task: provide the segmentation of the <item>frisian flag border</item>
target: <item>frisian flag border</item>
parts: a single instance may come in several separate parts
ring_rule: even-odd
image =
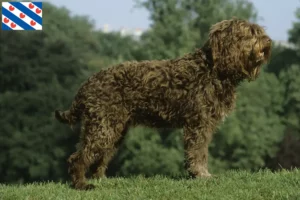
[[[42,2],[2,2],[2,30],[42,30]]]

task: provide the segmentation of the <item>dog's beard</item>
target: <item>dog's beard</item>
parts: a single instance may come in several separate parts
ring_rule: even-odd
[[[257,79],[260,73],[262,67],[265,62],[266,64],[266,54],[263,52],[262,52],[258,54],[255,59],[252,56],[253,60],[251,62],[251,59],[248,63],[248,65],[247,69],[249,70],[243,70],[246,71],[246,75],[248,76],[248,82],[253,81]]]
[[[260,73],[260,71],[263,65],[267,63],[267,59],[269,59],[265,56],[268,56],[264,53],[266,52],[261,52],[258,56],[258,60],[257,58],[255,66],[251,72],[251,81],[252,81],[258,78],[258,77]]]
[[[249,81],[253,81],[257,79],[259,75],[260,71],[260,66],[256,66],[258,67],[255,67],[251,73],[249,80]]]
[[[258,66],[252,67],[252,69],[251,70],[247,70],[244,68],[243,67],[242,72],[244,75],[246,80],[248,80],[250,82],[256,80],[259,75],[261,66],[260,65]]]

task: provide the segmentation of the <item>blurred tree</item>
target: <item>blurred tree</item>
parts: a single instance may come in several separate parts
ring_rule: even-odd
[[[285,168],[288,169],[295,167],[300,167],[300,160],[298,155],[300,154],[300,120],[300,93],[299,89],[300,83],[300,38],[300,7],[296,11],[296,20],[293,24],[292,28],[289,32],[289,45],[284,47],[276,47],[278,51],[274,51],[274,55],[272,61],[268,67],[268,71],[274,72],[279,77],[280,83],[284,89],[283,99],[284,97],[283,106],[283,110],[281,113],[281,117],[284,123],[285,127],[284,134],[285,132],[284,139],[280,143],[280,149],[277,154],[276,158],[270,160],[268,165],[270,168],[277,169]]]
[[[300,50],[299,52],[300,44],[300,38],[299,40],[300,32],[300,8],[298,8],[295,13],[297,21],[293,23],[293,27],[289,31],[289,37],[288,41],[289,43],[285,45],[275,44],[273,48],[271,61],[267,67],[266,71],[268,72],[275,73],[278,77],[280,73],[282,71],[288,70],[286,69],[289,68],[294,64],[298,64],[300,59]]]
[[[121,36],[120,33],[116,32],[104,33],[100,31],[96,31],[95,33],[98,44],[97,50],[95,55],[90,59],[89,64],[91,71],[99,71],[99,69],[106,68],[124,61],[135,60],[141,60],[142,58],[140,54],[140,48],[141,50],[140,42],[131,36]]]
[[[299,48],[300,46],[300,37],[299,39],[300,31],[300,8],[298,8],[295,13],[296,17],[296,19],[297,21],[293,23],[293,27],[292,28],[289,32],[289,42],[290,42]],[[298,57],[299,55],[299,50],[298,52]]]
[[[257,14],[252,4],[245,0],[184,0],[139,0],[138,5],[148,9],[152,21],[151,28],[138,41],[130,37],[123,37],[117,33],[104,33],[94,30],[93,24],[87,17],[71,16],[68,10],[55,7],[48,3],[44,3],[44,30],[40,32],[1,32],[0,41],[0,182],[19,182],[39,180],[56,180],[66,177],[65,159],[74,149],[74,144],[78,139],[77,134],[72,133],[68,128],[56,122],[51,114],[55,108],[67,108],[80,84],[87,76],[94,72],[126,60],[164,59],[179,56],[200,47],[206,39],[210,26],[218,21],[234,16],[255,21]],[[254,170],[265,166],[267,161],[271,159],[281,162],[280,158],[286,157],[283,149],[290,145],[283,145],[276,159],[273,159],[283,135],[283,130],[299,135],[299,93],[297,89],[299,84],[299,44],[300,25],[297,21],[290,33],[290,40],[296,48],[274,47],[272,61],[256,82],[243,84],[239,89],[237,108],[220,128],[216,134],[210,149],[210,164],[214,173],[224,169],[240,168]],[[143,127],[135,127],[128,134],[121,149],[109,168],[109,175],[121,175],[142,174],[149,176],[156,174],[175,176],[184,174],[182,135],[181,130],[155,130]],[[300,20],[299,9],[296,14]]]
[[[113,161],[108,169],[108,175],[126,176],[133,175],[137,175],[142,174],[146,176],[163,175],[176,177],[181,175],[185,173],[184,166],[183,146],[181,138],[182,134],[178,129],[172,134],[165,135],[159,134],[157,130],[155,129],[146,128],[142,126],[137,126],[139,127],[132,128],[127,136],[127,137],[121,148],[118,158]],[[167,138],[162,138],[163,136],[167,136]]]
[[[137,0],[137,5],[146,8],[150,13],[150,18],[152,22],[151,29],[142,36],[143,50],[144,57],[148,59],[165,59],[180,56],[197,48],[200,48],[206,39],[211,25],[222,20],[231,18],[235,16],[239,18],[255,21],[257,17],[257,13],[252,3],[245,0],[182,0]]]
[[[77,139],[67,127],[61,125],[54,120],[53,111],[58,108],[67,108],[70,104],[75,92],[84,77],[84,73],[88,68],[86,61],[97,49],[97,41],[95,36],[92,32],[93,27],[86,17],[71,17],[67,10],[62,8],[57,8],[47,3],[43,3],[43,12],[47,13],[43,20],[43,31],[26,32],[2,31],[0,38],[0,149],[0,182],[22,182],[38,180],[55,180],[66,177],[65,159],[73,148],[74,143],[72,138]]]
[[[288,47],[277,44],[274,44],[273,47],[270,63],[268,65],[265,69],[266,72],[274,73],[278,78],[280,73],[280,72],[285,69],[290,67],[292,64],[297,63],[299,59],[297,55],[297,52],[292,47]]]
[[[284,121],[286,125],[289,129],[293,129],[298,131],[298,136],[300,132],[300,92],[299,88],[300,84],[300,61],[298,65],[293,65],[289,68],[281,72],[280,75],[281,84],[285,87],[284,100]]]

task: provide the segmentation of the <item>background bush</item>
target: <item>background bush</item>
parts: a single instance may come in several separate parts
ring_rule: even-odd
[[[213,23],[236,16],[240,18],[256,21],[258,14],[252,4],[245,0],[228,0],[196,1],[190,0],[144,0],[137,3],[148,10],[152,21],[151,27],[139,40],[129,37],[122,37],[117,33],[104,33],[95,29],[91,20],[83,16],[71,16],[68,10],[44,2],[44,32],[1,32],[0,41],[0,182],[29,182],[43,180],[64,180],[67,176],[66,159],[73,150],[78,137],[78,131],[73,132],[67,127],[54,120],[53,113],[55,109],[66,109],[70,104],[79,86],[90,74],[126,60],[165,59],[180,56],[200,47],[206,39],[209,28]],[[300,141],[300,92],[299,88],[300,72],[299,52],[300,42],[300,10],[296,12],[297,20],[289,33],[290,48],[274,45],[272,61],[267,65],[257,81],[243,84],[239,87],[237,105],[236,109],[219,128],[210,147],[210,168],[215,174],[230,169],[257,170],[261,168],[276,169],[280,166],[286,168],[299,167]],[[159,174],[169,176],[186,176],[184,168],[184,153],[182,141],[182,130],[159,130],[138,126],[130,130],[120,150],[110,165],[108,175],[129,176],[139,174],[150,176]]]

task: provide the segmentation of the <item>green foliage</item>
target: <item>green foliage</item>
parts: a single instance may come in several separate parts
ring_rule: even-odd
[[[0,81],[0,116],[0,125],[1,129],[0,140],[0,181],[15,182],[19,182],[50,179],[55,180],[65,177],[66,172],[65,159],[70,152],[73,142],[71,132],[67,127],[62,127],[54,120],[53,111],[58,108],[67,108],[70,104],[74,95],[75,91],[83,79],[83,72],[88,68],[84,61],[88,55],[84,49],[95,43],[90,41],[92,37],[86,32],[93,27],[83,18],[77,17],[73,18],[69,17],[65,9],[58,9],[49,4],[44,3],[44,10],[47,14],[44,20],[45,29],[41,32],[2,32],[0,39]],[[68,25],[67,29],[61,28]]]
[[[283,97],[284,97],[283,107],[284,109],[282,113],[282,118],[285,125],[285,135],[284,140],[281,141],[279,153],[278,151],[277,156],[270,164],[270,167],[277,169],[282,167],[289,168],[299,167],[300,165],[299,155],[300,151],[300,93],[299,89],[300,81],[300,67],[299,63],[298,65],[293,65],[286,69],[282,70],[279,76],[281,83],[285,89]]]
[[[298,65],[292,65],[291,67],[281,72],[280,75],[281,84],[285,86],[284,101],[284,113],[285,117],[284,120],[286,125],[297,129],[300,131],[300,119],[299,115],[300,111],[300,92],[299,88],[300,84],[300,66]]]
[[[120,153],[117,159],[114,164],[116,166],[120,166],[116,169],[118,176],[123,176],[143,174],[146,176],[162,175],[175,176],[183,175],[184,171],[184,160],[182,139],[182,135],[180,131],[176,130],[170,134],[163,135],[162,133],[160,134],[157,130],[144,127],[140,126],[130,130],[121,149]]]
[[[86,17],[72,16],[66,8],[58,8],[48,3],[44,3],[43,7],[45,14],[43,22],[44,28],[43,32],[2,32],[0,39],[0,120],[1,131],[0,138],[0,182],[23,182],[41,180],[55,180],[67,178],[66,158],[74,149],[75,144],[78,140],[78,132],[74,133],[67,127],[58,123],[54,118],[53,113],[54,109],[66,109],[71,103],[75,93],[82,82],[92,73],[115,63],[133,59],[138,56],[138,42],[129,37],[123,38],[118,33],[108,34],[94,31],[93,23]]]
[[[110,67],[111,65],[120,63],[124,61],[131,60],[142,60],[140,48],[140,42],[129,36],[123,37],[118,33],[114,32],[110,33],[103,33],[98,31],[94,33],[97,41],[97,49],[95,54],[91,57],[89,62],[89,66],[92,71],[99,71],[100,69]]]
[[[287,68],[283,68],[280,73],[279,76],[280,79],[285,88],[285,92],[284,97],[285,98],[284,105],[284,119],[287,126],[290,129],[296,130],[298,133],[298,137],[300,137],[300,98],[299,84],[300,82],[300,54],[300,39],[299,41],[300,35],[300,8],[297,8],[296,15],[297,21],[293,23],[293,28],[289,32],[289,40],[294,46],[292,57],[283,57],[282,60],[293,60]]]
[[[293,23],[293,27],[289,32],[289,42],[293,43],[294,44],[299,48],[300,46],[300,41],[299,37],[300,33],[300,8],[298,8],[295,13],[297,21]],[[299,54],[298,55],[299,57]]]
[[[256,20],[256,12],[251,2],[243,0],[213,0],[209,1],[205,0],[196,1],[192,0],[137,0],[139,6],[146,8],[150,13],[150,17],[152,22],[151,26],[151,30],[144,34],[141,41],[144,47],[143,53],[147,59],[163,59],[176,57],[184,54],[202,46],[206,39],[211,25],[219,21],[235,16],[239,18]]]
[[[171,180],[168,178],[159,176],[152,178],[141,177],[104,179],[96,181],[93,181],[97,187],[95,190],[85,192],[83,191],[79,192],[70,188],[67,184],[48,182],[50,183],[39,183],[29,184],[24,186],[20,185],[8,186],[10,185],[0,185],[0,192],[2,199],[12,199],[16,200],[31,199],[45,200],[52,199],[92,200],[97,199],[121,200],[126,199],[137,200],[156,199],[160,200],[179,199],[186,199],[184,200],[197,199],[214,200],[218,199],[227,200],[237,199],[250,200],[298,200],[300,195],[299,186],[299,182],[300,170],[295,170],[290,172],[284,171],[276,173],[272,173],[269,171],[264,171],[252,174],[247,172],[239,171],[231,171],[211,179],[185,180],[187,179]]]
[[[104,33],[94,30],[92,21],[83,16],[71,16],[67,9],[56,7],[48,3],[44,3],[44,30],[35,32],[1,32],[0,41],[0,182],[22,182],[42,180],[55,180],[64,179],[67,173],[65,159],[74,149],[74,144],[78,139],[78,132],[74,133],[67,127],[55,121],[53,115],[55,109],[65,109],[70,105],[74,95],[81,82],[92,73],[126,60],[165,59],[180,56],[202,46],[205,41],[211,25],[221,20],[236,17],[256,21],[257,13],[251,2],[244,0],[138,0],[138,5],[150,11],[151,27],[139,40],[129,37],[123,37],[117,33]],[[256,170],[268,166],[268,162],[273,159],[277,152],[285,132],[290,129],[298,138],[300,131],[300,94],[298,89],[300,84],[299,52],[300,44],[300,10],[296,11],[297,19],[291,31],[289,41],[295,45],[289,48],[274,45],[272,59],[259,79],[252,83],[244,83],[239,89],[236,110],[226,120],[218,130],[210,147],[210,168],[217,173],[223,170],[234,169]],[[130,130],[119,152],[109,168],[109,175],[127,176],[141,174],[147,176],[162,175],[175,177],[185,175],[184,164],[184,154],[181,130],[156,130],[143,127],[137,127]],[[246,193],[251,197],[258,199],[270,196],[270,184],[258,183],[255,187],[262,187],[261,193]],[[201,182],[194,194],[202,194],[207,190],[202,186],[216,187],[216,190],[225,190],[216,186],[212,183]],[[237,180],[249,178],[249,175],[245,174],[232,180],[238,186],[242,184]],[[107,186],[119,184],[130,184],[112,180]],[[178,185],[178,190],[184,194],[185,189],[179,189],[188,182],[183,182]],[[284,194],[279,192],[273,194],[274,198]],[[127,179],[135,188],[135,180]],[[271,176],[267,183],[276,179]],[[174,186],[175,182],[169,183],[164,179],[167,184]],[[278,191],[283,188],[272,188]],[[144,193],[148,198],[150,193]],[[104,193],[109,196],[113,193]],[[18,198],[17,194],[11,194]],[[240,193],[235,194],[238,198]],[[133,190],[132,194],[138,191]]]
[[[289,32],[289,41],[290,43],[288,47],[275,47],[276,51],[275,50],[273,58],[267,70],[276,74],[280,81],[280,84],[284,87],[283,99],[284,97],[283,106],[283,111],[279,114],[285,126],[284,135],[284,140],[281,141],[280,148],[275,159],[270,163],[270,167],[277,169],[283,167],[287,168],[298,167],[300,166],[300,161],[297,155],[300,155],[300,149],[298,148],[300,144],[300,125],[299,94],[299,83],[300,73],[299,69],[300,63],[300,56],[299,52],[300,46],[299,40],[300,34],[300,9],[298,8],[296,12],[296,17],[297,21],[293,23],[293,27]]]
[[[273,73],[278,77],[281,71],[287,69],[285,68],[289,68],[292,64],[299,62],[299,57],[298,59],[297,52],[292,48],[287,48],[282,46],[276,45],[274,45],[270,62],[268,65],[265,70],[266,72]]]

